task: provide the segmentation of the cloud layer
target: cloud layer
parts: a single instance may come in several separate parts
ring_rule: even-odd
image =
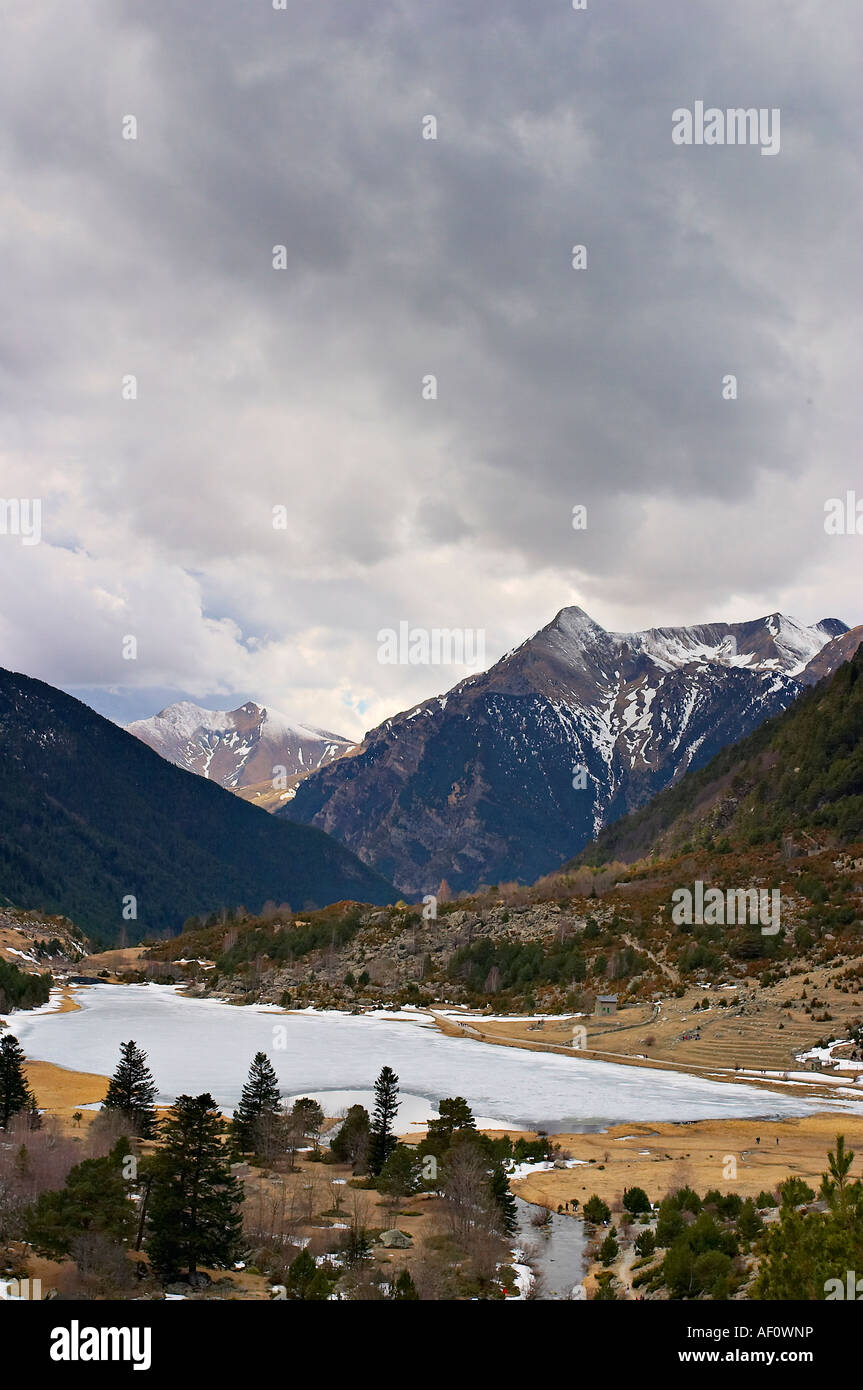
[[[576,601],[610,628],[749,617],[775,609],[858,622],[861,537],[824,535],[824,499],[863,485],[859,470],[861,11],[854,0],[823,7],[808,0],[625,0],[581,10],[523,0],[339,5],[95,0],[74,6],[11,0],[0,67],[2,286],[0,290],[0,496],[43,498],[43,543],[30,549],[0,535],[0,662],[68,688],[132,688],[127,717],[148,713],[146,690],[255,695],[304,719],[355,735],[383,716],[452,683],[461,672],[378,665],[377,631],[399,623],[484,629],[492,658]],[[766,160],[756,148],[674,146],[670,113],[699,99],[708,105],[782,108],[782,152]],[[722,400],[722,378],[737,376],[738,400]],[[587,530],[572,530],[573,505],[587,506]],[[572,269],[573,245],[587,246],[587,269]],[[123,660],[122,638],[137,636],[138,659]],[[286,246],[286,269],[273,270],[273,246]],[[422,379],[435,376],[438,399],[423,399]],[[424,117],[435,116],[438,139],[423,139]],[[126,116],[136,118],[137,140],[122,139]],[[127,376],[136,377],[137,399],[122,399]]]

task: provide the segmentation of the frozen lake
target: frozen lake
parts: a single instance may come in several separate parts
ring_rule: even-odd
[[[212,1000],[184,999],[172,986],[146,985],[101,985],[77,990],[78,1011],[63,1013],[44,1011],[18,1012],[5,1018],[29,1057],[76,1070],[110,1074],[117,1063],[120,1043],[133,1038],[146,1052],[163,1103],[170,1103],[181,1093],[211,1092],[226,1111],[236,1104],[254,1052],[267,1052],[286,1095],[316,1094],[329,1114],[338,1114],[355,1099],[369,1105],[371,1088],[383,1064],[399,1074],[403,1105],[399,1116],[401,1133],[428,1117],[439,1099],[460,1093],[482,1120],[552,1130],[591,1128],[622,1122],[805,1114],[825,1106],[792,1094],[778,1095],[749,1086],[707,1081],[676,1073],[499,1046],[444,1035],[423,1015],[396,1018],[321,1013],[284,1014],[256,1006],[239,1007]],[[858,1108],[837,1098],[830,1108]]]

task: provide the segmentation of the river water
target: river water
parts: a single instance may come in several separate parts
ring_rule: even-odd
[[[587,1238],[583,1221],[571,1215],[552,1213],[549,1220],[541,1227],[533,1226],[531,1216],[538,1208],[517,1197],[518,1225],[516,1240],[538,1278],[537,1294],[544,1300],[568,1299],[575,1287],[581,1283],[585,1271]]]

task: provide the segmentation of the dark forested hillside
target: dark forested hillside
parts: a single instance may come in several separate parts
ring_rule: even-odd
[[[703,768],[684,777],[677,785],[654,798],[645,808],[609,826],[581,856],[581,862],[604,863],[611,859],[630,861],[652,853],[671,854],[690,842],[694,847],[718,835],[755,845],[795,835],[809,846],[846,843],[863,837],[863,651],[863,647],[832,675],[799,697],[788,710],[764,723],[751,735],[723,751]]]
[[[0,900],[68,915],[87,933],[114,941],[124,929],[129,939],[167,930],[176,931],[190,914],[242,903],[255,910],[268,900],[290,903],[295,909],[347,899],[383,904],[396,896],[388,883],[325,833],[271,817],[214,784],[171,765],[138,740],[71,697],[39,681],[0,669]],[[124,900],[135,897],[137,917],[123,917]]]
[[[8,961],[0,958],[0,1013],[9,1013],[18,1008],[28,1009],[47,1002],[50,992],[52,978],[50,970],[37,974],[22,971]]]

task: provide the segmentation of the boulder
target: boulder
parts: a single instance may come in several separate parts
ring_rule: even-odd
[[[411,1248],[412,1244],[412,1237],[397,1229],[392,1229],[382,1233],[379,1238],[379,1243],[387,1248],[398,1248],[402,1249]]]

